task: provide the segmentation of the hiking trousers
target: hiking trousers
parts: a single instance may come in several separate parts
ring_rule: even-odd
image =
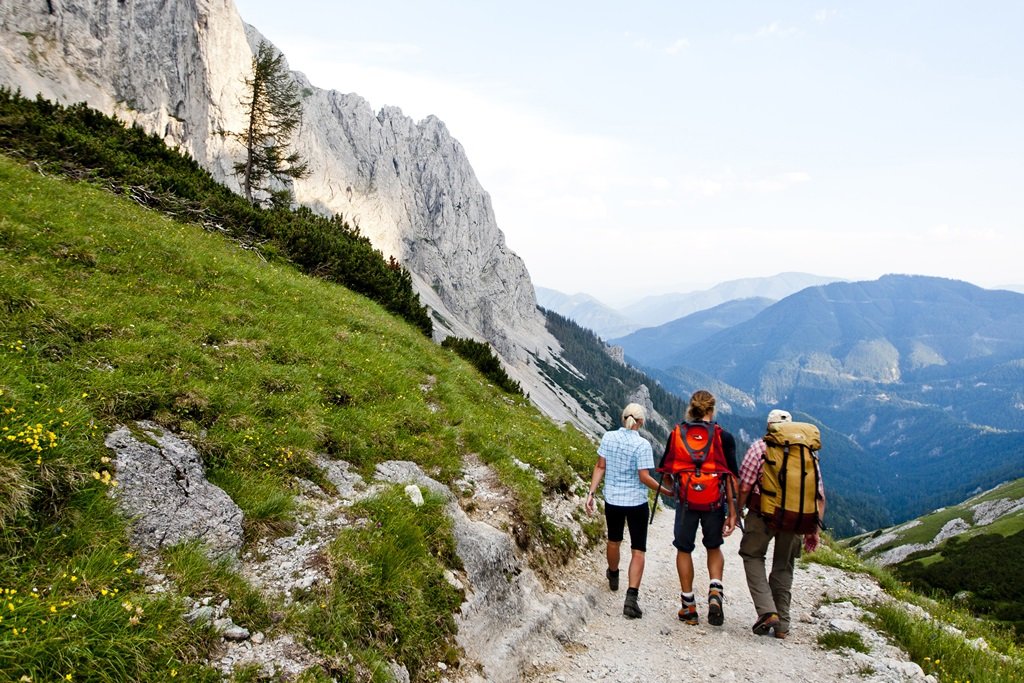
[[[743,560],[747,584],[758,616],[772,612],[778,613],[780,621],[779,631],[789,632],[791,593],[795,562],[801,549],[802,535],[791,532],[778,532],[770,529],[762,516],[754,511],[748,511],[744,521],[745,530],[741,541],[739,553]],[[770,576],[766,575],[766,556],[769,544],[774,537],[775,543]]]

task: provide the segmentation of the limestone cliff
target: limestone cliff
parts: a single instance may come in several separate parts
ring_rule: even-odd
[[[301,73],[293,72],[303,91],[303,123],[292,144],[308,162],[311,174],[293,185],[296,200],[324,213],[340,213],[357,226],[385,256],[395,256],[410,272],[422,301],[432,310],[436,337],[455,335],[489,341],[536,405],[555,420],[573,423],[592,435],[602,431],[593,418],[542,372],[538,359],[559,364],[560,346],[546,329],[525,264],[506,245],[486,192],[482,189],[462,148],[437,117],[415,122],[393,106],[374,112],[362,97],[314,87]],[[162,136],[167,143],[188,153],[226,185],[238,189],[231,170],[243,151],[227,133],[244,129],[242,103],[253,50],[261,35],[244,24],[231,0],[183,0],[171,3],[154,0],[55,0],[21,3],[0,1],[0,84],[64,103],[82,102]]]

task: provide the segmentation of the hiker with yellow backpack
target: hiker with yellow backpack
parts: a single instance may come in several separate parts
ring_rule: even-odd
[[[721,549],[725,539],[734,531],[737,522],[735,438],[714,421],[716,400],[710,392],[700,389],[692,395],[686,411],[685,421],[675,427],[670,435],[657,472],[671,477],[676,504],[673,545],[677,548],[676,562],[682,605],[677,618],[689,625],[697,625],[700,621],[693,590],[694,570],[692,554],[696,547],[696,534],[699,525],[702,532],[702,543],[706,549],[709,580],[708,605],[708,623],[721,626],[724,622],[724,587],[722,582],[724,567],[724,555]]]
[[[819,428],[809,423],[793,422],[789,411],[774,409],[768,415],[766,436],[752,443],[745,455],[739,473],[739,511],[749,504],[745,517],[739,553],[743,560],[746,579],[758,616],[752,627],[754,633],[784,639],[789,634],[791,593],[795,561],[803,547],[809,552],[817,548],[825,507],[824,491],[817,454],[821,447]],[[770,576],[766,576],[766,556],[769,542],[775,542]]]

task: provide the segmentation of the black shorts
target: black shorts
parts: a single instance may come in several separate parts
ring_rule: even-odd
[[[676,510],[673,545],[681,552],[692,553],[695,548],[695,542],[698,523],[702,531],[702,543],[706,549],[717,549],[724,543],[723,528],[725,521],[725,511],[724,507],[714,511],[696,511],[688,509],[684,511],[683,506],[679,505]]]
[[[605,503],[605,514],[608,530],[608,540],[612,542],[619,542],[623,540],[624,527],[628,524],[631,544],[631,549],[646,552],[646,546],[649,508],[645,502],[636,506],[619,506]]]

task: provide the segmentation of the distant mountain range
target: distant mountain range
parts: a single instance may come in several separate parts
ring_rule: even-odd
[[[840,279],[803,273],[789,272],[769,277],[740,279],[721,283],[709,289],[683,293],[671,293],[649,296],[628,305],[617,308],[608,305],[586,293],[567,294],[548,288],[536,287],[537,300],[540,306],[564,316],[593,331],[606,340],[622,337],[642,328],[659,326],[696,312],[712,308],[721,304],[743,298],[761,298],[775,301],[808,287],[834,282]]]
[[[919,276],[888,275],[871,282],[837,283],[806,289],[768,307],[755,316],[678,352],[688,354],[687,367],[705,372],[750,393],[765,404],[812,398],[816,392],[826,392],[831,402],[837,389],[860,394],[919,386],[923,392],[944,394],[948,380],[964,381],[1009,363],[1004,371],[1016,376],[1014,361],[1024,358],[1024,295],[1002,290],[987,290],[959,281]],[[1016,428],[1024,427],[1024,412],[1010,403],[997,422]],[[993,416],[964,407],[960,417],[992,422]],[[985,395],[995,390],[995,385],[1005,383],[992,376],[981,390]]]
[[[535,291],[538,305],[565,317],[583,327],[593,331],[604,340],[628,334],[642,326],[638,323],[631,320],[621,312],[603,303],[591,295],[580,293],[569,295],[553,289],[536,286]]]
[[[657,326],[701,310],[707,309],[732,300],[755,297],[778,300],[808,287],[826,284],[841,279],[798,272],[785,272],[774,276],[740,279],[723,282],[709,289],[685,293],[671,293],[646,297],[620,311],[643,327]]]
[[[623,337],[610,339],[609,343],[622,347],[627,358],[636,365],[665,369],[688,364],[683,351],[723,330],[727,329],[752,318],[773,303],[773,299],[761,297],[735,299],[655,327],[643,328]]]

